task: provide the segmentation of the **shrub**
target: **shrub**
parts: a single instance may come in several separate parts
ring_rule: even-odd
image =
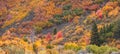
[[[62,23],[64,21],[60,20],[55,20],[55,23],[58,25]]]
[[[117,52],[119,50],[117,48],[113,47],[105,46],[101,46],[99,49],[99,54],[103,53],[104,54],[108,54],[113,52]]]
[[[3,50],[7,50],[8,54],[25,54],[25,52],[23,48],[18,47],[14,45],[8,45],[10,46],[6,46],[2,47]]]
[[[109,12],[108,13],[108,17],[116,17],[118,15],[119,11],[119,7],[116,7],[116,8],[112,10]]]
[[[39,49],[38,54],[47,54],[47,50],[40,50]]]
[[[77,34],[81,34],[83,31],[83,27],[78,27],[77,29],[76,27],[75,33]]]
[[[58,19],[62,18],[62,15],[56,14],[53,16],[53,18]]]
[[[95,0],[95,3],[100,3],[104,2],[104,0]]]
[[[89,45],[89,47],[88,45],[86,49],[90,52],[94,53],[95,54],[109,54],[109,53],[118,51],[118,49],[114,47],[107,46],[103,46],[99,47],[95,45]]]
[[[62,14],[64,16],[71,15],[71,11],[69,10],[64,10]]]
[[[99,47],[95,45],[88,45],[86,48],[86,49],[88,52],[97,54],[99,49],[98,50]]]
[[[33,50],[36,54],[38,51],[38,50],[35,44],[33,44]]]
[[[50,27],[53,26],[53,23],[48,21],[47,23],[46,21],[46,27]]]
[[[59,54],[58,50],[54,49],[48,49],[47,52],[47,54]]]
[[[57,14],[53,16],[54,20],[53,18],[51,22],[58,24],[61,24],[63,21],[62,17],[64,16]]]
[[[66,43],[65,42],[64,49],[68,50],[72,50],[77,51],[81,49],[81,47],[80,47],[75,43],[70,43],[72,42],[68,43]]]
[[[70,10],[64,10],[62,14],[63,15],[63,19],[68,22],[69,20],[70,22],[72,18],[73,19],[72,11]]]
[[[68,16],[64,16],[64,20],[67,22],[72,22],[73,18],[73,16],[71,15],[66,15]]]
[[[71,4],[67,4],[63,6],[63,10],[68,10],[73,6]]]
[[[46,47],[47,49],[51,49],[55,47],[51,45],[47,45]]]
[[[34,26],[35,31],[36,33],[40,33],[42,31],[42,27],[36,26]]]
[[[28,40],[26,36],[24,36],[23,39],[25,42],[28,42]]]
[[[81,8],[77,8],[73,10],[72,11],[72,15],[79,15],[83,14],[83,9]]]
[[[38,40],[34,42],[32,46],[33,46],[33,51],[36,53],[38,53],[38,48],[40,48],[41,44],[41,40]]]
[[[79,16],[75,16],[73,20],[73,23],[78,24],[79,24],[79,21],[80,17]]]
[[[48,33],[45,38],[47,42],[48,41],[51,41],[52,39],[52,37],[50,33]]]
[[[76,52],[72,50],[65,50],[64,49],[63,54],[76,54]]]
[[[57,32],[57,33],[55,37],[55,39],[58,39],[63,38],[63,34],[62,31],[61,31]]]
[[[88,18],[87,18],[82,22],[86,25],[89,25],[93,23],[94,19]]]

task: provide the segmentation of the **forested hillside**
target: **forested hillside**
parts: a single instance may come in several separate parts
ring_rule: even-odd
[[[81,54],[79,53],[84,54],[90,53],[95,54],[120,54],[120,0],[0,0],[0,54]]]

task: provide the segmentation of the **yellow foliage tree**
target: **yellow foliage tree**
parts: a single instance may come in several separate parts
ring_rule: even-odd
[[[75,32],[77,34],[81,34],[79,33],[83,32],[83,27],[81,26],[77,26]]]
[[[78,24],[79,24],[79,20],[80,16],[75,16],[73,20],[73,23]]]
[[[112,17],[114,17],[118,15],[119,11],[119,7],[116,7],[116,8],[112,10],[108,13],[108,17],[114,16]]]
[[[79,46],[83,47],[82,48],[82,49],[86,49],[86,46],[89,45],[90,42],[91,32],[87,30],[84,31],[84,36],[82,36],[78,42],[79,42]]]
[[[103,29],[103,24],[98,24],[97,26],[98,28],[98,30],[99,32],[102,27]]]
[[[111,6],[107,6],[107,5],[103,7],[102,10],[105,11],[109,11],[113,9],[115,9]]]
[[[89,15],[86,17],[89,18],[91,19],[92,18],[97,18],[95,11],[94,11]]]

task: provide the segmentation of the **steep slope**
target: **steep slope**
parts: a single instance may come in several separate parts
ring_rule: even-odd
[[[22,22],[31,21],[34,17],[34,13],[35,12],[31,11],[29,13],[25,18],[18,22],[14,22],[14,23],[4,28],[0,28],[0,37],[4,32],[5,34],[6,30],[10,29],[11,28],[16,28],[20,25],[21,25]],[[18,25],[18,23],[19,23],[19,24]]]

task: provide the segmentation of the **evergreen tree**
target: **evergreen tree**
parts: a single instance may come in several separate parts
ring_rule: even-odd
[[[108,28],[108,31],[111,32],[112,32],[113,24],[110,24]]]
[[[102,35],[103,37],[105,35],[107,28],[106,30],[106,26],[104,26],[102,32],[103,32]]]
[[[91,44],[94,44],[100,46],[101,44],[100,37],[98,33],[98,30],[96,22],[94,22],[92,26],[92,33],[91,40]]]
[[[57,32],[57,28],[54,28],[53,32],[54,36]]]
[[[110,25],[109,24],[105,25],[106,29],[105,27],[106,33],[110,32],[109,29]]]
[[[114,31],[113,29],[114,34],[114,38],[120,40],[120,18],[116,23],[115,25],[117,26],[114,26]]]
[[[100,38],[99,39],[99,43],[100,41],[101,45],[109,41],[108,39],[114,38],[113,37],[113,31],[114,23],[109,24],[105,25],[104,25],[103,29],[102,27],[99,33]]]
[[[108,24],[106,25],[102,28],[101,29],[99,33],[100,36],[105,36],[107,33],[112,32],[113,32],[113,30],[114,24],[112,22],[109,26]]]

